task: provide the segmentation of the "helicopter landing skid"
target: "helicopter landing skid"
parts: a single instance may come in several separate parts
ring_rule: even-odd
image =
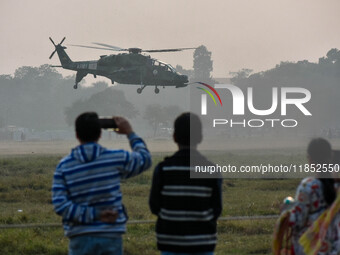
[[[147,85],[143,85],[143,86],[140,87],[142,88],[138,88],[137,91],[138,94],[141,94],[143,90],[146,86]]]

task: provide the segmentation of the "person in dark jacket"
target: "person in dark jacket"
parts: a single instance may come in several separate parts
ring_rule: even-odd
[[[184,113],[175,119],[173,138],[179,149],[175,154],[170,157],[165,158],[155,169],[153,177],[149,204],[152,213],[158,216],[156,227],[157,245],[162,255],[180,254],[185,255],[193,254],[198,255],[209,255],[213,254],[217,241],[217,232],[216,230],[217,220],[221,213],[222,209],[222,180],[219,178],[210,179],[202,178],[190,178],[190,172],[192,168],[190,162],[190,157],[195,159],[201,165],[213,165],[197,151],[197,146],[202,140],[202,125],[198,116],[191,113]]]

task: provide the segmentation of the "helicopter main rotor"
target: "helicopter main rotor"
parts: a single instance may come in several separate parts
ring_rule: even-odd
[[[70,46],[82,47],[87,48],[98,49],[114,51],[127,51],[130,53],[138,54],[144,52],[152,53],[169,52],[176,52],[180,51],[194,49],[198,49],[196,48],[184,48],[164,49],[158,49],[144,50],[140,48],[122,48],[115,46],[107,44],[101,43],[93,42],[93,44],[98,45],[103,47],[92,46],[80,45],[73,45],[73,44]]]

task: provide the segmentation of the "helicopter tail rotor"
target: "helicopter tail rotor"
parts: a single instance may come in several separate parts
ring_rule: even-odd
[[[60,45],[63,43],[66,38],[65,36],[59,44]]]
[[[51,37],[49,37],[50,40],[55,47],[56,45]]]
[[[61,45],[64,41],[66,38],[66,37],[63,38],[60,43],[56,45],[52,38],[50,36],[49,38],[50,40],[55,47],[55,49],[50,56],[49,58],[50,60],[57,51],[58,47],[62,47],[60,48],[65,49],[67,48]]]
[[[55,49],[50,56],[49,59],[51,59],[55,53],[56,51]]]

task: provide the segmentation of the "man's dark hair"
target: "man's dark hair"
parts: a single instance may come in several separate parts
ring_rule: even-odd
[[[201,142],[202,140],[202,125],[200,120],[198,116],[192,113],[188,112],[186,112],[177,117],[174,124],[174,132],[175,142],[179,144],[179,145],[190,146],[195,146]]]
[[[101,128],[99,120],[97,113],[93,112],[85,112],[78,116],[75,122],[75,126],[76,132],[78,139],[82,141],[83,142],[94,142],[98,140],[99,140],[101,133]]]
[[[332,156],[332,151],[330,143],[326,140],[322,138],[315,138],[310,142],[308,147],[307,152],[312,162],[316,164],[328,164],[331,162]],[[319,179],[322,183],[322,191],[323,189],[324,198],[328,206],[332,204],[336,197],[336,194],[334,186],[334,179],[332,178],[319,178]],[[323,177],[331,177],[326,174],[327,175]]]
[[[330,163],[330,161],[332,157],[332,151],[330,143],[326,140],[322,138],[315,138],[309,143],[307,151],[308,155],[313,162],[317,164]]]

